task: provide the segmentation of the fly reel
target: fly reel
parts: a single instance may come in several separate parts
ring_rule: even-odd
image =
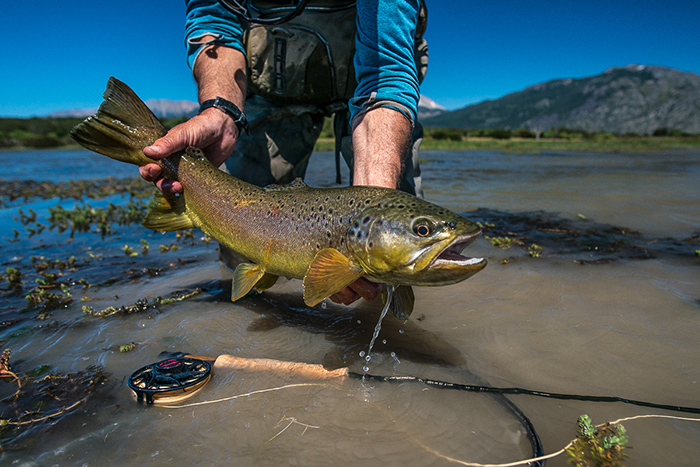
[[[144,367],[134,372],[128,380],[128,385],[134,392],[139,403],[145,400],[148,405],[157,404],[175,403],[190,397],[207,383],[211,376],[211,366],[208,362],[194,358],[186,357],[173,357]]]

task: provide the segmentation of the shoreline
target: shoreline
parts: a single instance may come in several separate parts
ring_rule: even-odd
[[[682,149],[689,149],[700,148],[700,137],[696,136],[682,137],[621,137],[601,139],[543,139],[521,138],[499,139],[480,137],[474,137],[466,138],[461,141],[437,140],[427,137],[423,139],[421,150],[459,151],[480,150],[493,150],[508,153],[534,153],[546,151],[608,152],[652,152]],[[313,151],[334,151],[336,146],[333,138],[320,138],[316,144]]]
[[[483,150],[491,150],[509,153],[535,153],[547,151],[606,152],[652,152],[683,149],[691,149],[700,148],[700,136],[695,135],[682,137],[616,136],[611,138],[589,139],[553,139],[545,138],[538,140],[530,138],[520,138],[498,139],[486,137],[469,137],[460,141],[444,140],[437,140],[426,136],[421,143],[421,150],[458,151]],[[0,152],[40,150],[62,150],[83,149],[78,144],[71,144],[44,148],[21,146],[6,147],[0,148]],[[331,138],[319,138],[314,147],[314,152],[335,152],[335,140]]]

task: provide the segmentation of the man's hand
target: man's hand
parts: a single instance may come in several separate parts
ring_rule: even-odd
[[[220,166],[233,152],[239,134],[239,130],[230,116],[216,108],[209,108],[188,121],[174,127],[163,137],[157,140],[150,146],[144,148],[144,154],[153,159],[162,159],[172,154],[185,149],[190,146],[194,146],[202,150],[215,167]],[[182,193],[182,186],[178,181],[162,179],[160,167],[156,164],[149,164],[139,168],[140,175],[147,181],[155,182],[156,186],[165,194]]]
[[[144,149],[144,154],[153,159],[161,159],[192,146],[201,149],[214,166],[219,167],[231,154],[235,147],[239,132],[233,120],[229,115],[217,108],[210,107],[188,121],[174,127],[163,137]],[[198,56],[193,68],[193,74],[198,86],[198,99],[200,103],[219,96],[232,102],[243,110],[246,91],[246,57],[237,49],[216,45],[211,45],[204,49]],[[166,194],[182,193],[182,186],[178,181],[164,180],[161,176],[161,168],[156,164],[150,164],[140,168],[140,175],[148,181],[155,182],[157,187]],[[213,36],[204,36],[202,40],[214,40]]]
[[[349,305],[360,298],[363,298],[368,301],[374,301],[384,288],[384,284],[374,283],[364,278],[360,278],[345,288],[330,297],[331,300],[336,303],[341,303],[345,305]]]

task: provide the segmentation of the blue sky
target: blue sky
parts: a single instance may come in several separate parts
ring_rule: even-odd
[[[428,0],[430,64],[421,92],[451,110],[487,99],[497,98],[534,84],[558,78],[580,77],[598,74],[610,67],[632,64],[660,65],[700,73],[700,1],[504,1]],[[0,26],[4,37],[3,70],[0,74],[0,116],[22,116],[43,115],[57,110],[95,107],[99,104],[108,76],[115,76],[128,84],[143,98],[196,99],[195,86],[185,60],[182,36],[184,21],[184,1],[163,0],[104,2],[26,0],[3,2]]]

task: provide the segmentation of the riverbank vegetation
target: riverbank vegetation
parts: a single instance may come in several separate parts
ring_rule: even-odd
[[[654,131],[652,135],[597,133],[582,130],[565,128],[555,128],[539,133],[526,129],[481,129],[425,128],[425,135],[422,145],[423,150],[494,150],[508,152],[571,151],[621,152],[641,152],[695,148],[700,147],[700,135],[690,135],[674,129],[660,128]],[[8,149],[78,147],[70,137],[70,129],[84,119],[80,117],[52,117],[36,118],[0,118],[0,147]],[[331,118],[327,118],[320,138],[315,147],[315,151],[333,151],[335,147]],[[186,117],[161,120],[165,127],[170,128],[186,119]]]
[[[597,133],[565,128],[556,128],[537,134],[533,131],[525,129],[508,130],[504,129],[484,129],[424,128],[425,135],[420,149],[427,150],[461,151],[470,150],[492,150],[515,153],[530,153],[548,151],[634,152],[647,152],[679,149],[700,148],[700,135],[690,135],[674,129],[659,128],[650,135]],[[327,122],[315,149],[319,151],[333,151],[335,147],[332,130]]]
[[[41,149],[77,146],[70,136],[70,130],[84,119],[83,117],[34,117],[32,118],[0,118],[0,149]],[[185,117],[169,119],[160,119],[166,128],[170,128],[175,125],[186,120]]]

